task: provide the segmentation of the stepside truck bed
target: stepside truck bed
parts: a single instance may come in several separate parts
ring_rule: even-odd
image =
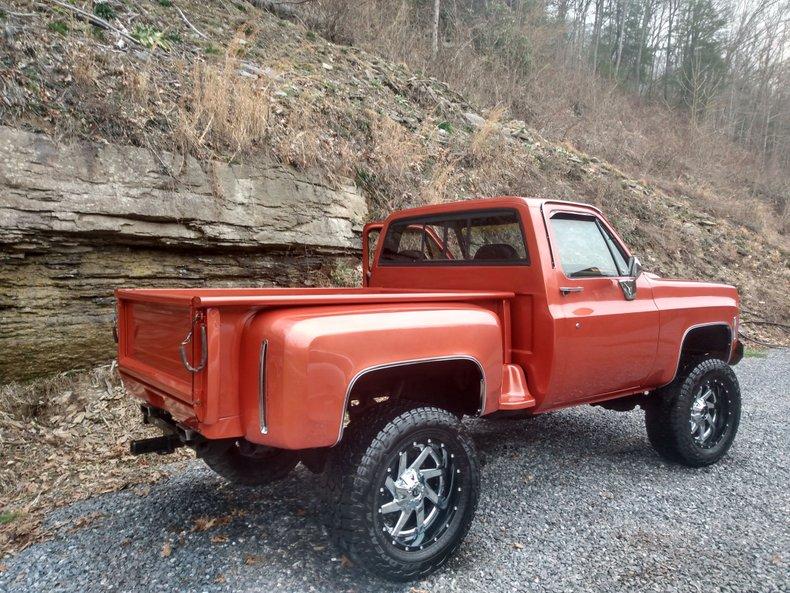
[[[177,421],[197,429],[207,438],[242,434],[238,404],[233,391],[238,382],[240,345],[245,328],[257,313],[267,309],[294,307],[371,306],[434,304],[475,304],[495,312],[502,320],[504,348],[509,337],[509,301],[514,293],[497,291],[437,291],[366,288],[262,288],[220,289],[120,289],[116,290],[119,346],[118,366],[131,393],[154,406],[170,413]]]

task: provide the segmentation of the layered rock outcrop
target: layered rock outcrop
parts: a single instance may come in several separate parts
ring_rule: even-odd
[[[283,285],[326,283],[334,267],[350,264],[357,255],[360,229],[368,213],[364,196],[350,183],[332,187],[313,177],[274,163],[243,165],[220,162],[203,163],[171,153],[157,154],[142,148],[101,144],[59,144],[45,136],[0,126],[0,382],[83,366],[110,359],[115,354],[111,334],[114,288],[124,286]]]

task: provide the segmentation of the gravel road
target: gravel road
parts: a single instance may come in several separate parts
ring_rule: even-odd
[[[372,579],[336,557],[323,535],[318,515],[318,479],[302,468],[281,484],[256,490],[226,485],[197,461],[167,467],[170,475],[152,487],[105,495],[55,511],[47,518],[56,536],[4,561],[7,569],[0,574],[0,591],[8,593],[118,591],[216,592],[289,591],[497,591],[579,592],[584,591],[728,591],[765,593],[790,591],[790,473],[788,413],[790,389],[790,350],[746,359],[736,368],[745,396],[742,426],[731,453],[715,467],[692,470],[663,463],[648,446],[641,412],[617,413],[587,406],[525,421],[470,421],[468,425],[485,460],[480,508],[465,545],[446,569],[419,583],[395,586]]]

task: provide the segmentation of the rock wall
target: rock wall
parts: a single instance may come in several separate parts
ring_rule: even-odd
[[[141,148],[91,144],[57,144],[48,137],[0,126],[0,383],[110,360],[114,354],[111,332],[114,288],[142,286],[306,285],[327,283],[334,268],[352,265],[358,257],[359,233],[368,213],[364,197],[351,183],[334,187],[278,164],[240,165],[221,162],[204,163],[167,153],[158,155]]]

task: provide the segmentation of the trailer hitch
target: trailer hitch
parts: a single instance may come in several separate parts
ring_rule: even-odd
[[[141,408],[143,424],[155,426],[163,430],[163,436],[130,441],[130,451],[133,455],[150,454],[148,453],[167,454],[172,453],[178,448],[185,446],[192,446],[202,438],[196,432],[175,422],[169,413],[148,404],[142,404]]]
[[[156,453],[161,455],[173,453],[176,449],[185,445],[185,444],[175,433],[163,436],[130,441],[130,452],[134,455],[139,455],[152,453]]]

